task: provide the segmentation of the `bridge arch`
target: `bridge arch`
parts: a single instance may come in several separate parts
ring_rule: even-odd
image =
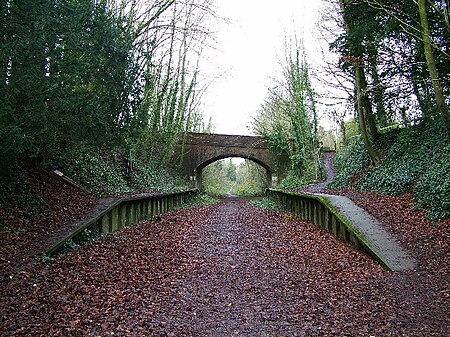
[[[179,143],[175,150],[175,159],[178,163],[182,163],[184,175],[191,178],[195,177],[196,185],[198,188],[202,188],[201,181],[201,174],[204,167],[218,160],[227,158],[236,157],[252,160],[262,166],[267,172],[267,180],[269,187],[272,180],[272,176],[275,172],[275,164],[266,141],[262,137],[233,135],[194,133],[188,133],[179,139]]]
[[[229,158],[238,158],[247,159],[252,161],[258,164],[271,173],[272,173],[272,170],[270,166],[264,162],[257,158],[250,156],[245,156],[241,154],[233,153],[228,153],[230,154],[225,154],[210,158],[206,160],[202,163],[197,166],[195,170],[202,170],[202,169],[216,161]]]
[[[230,154],[225,154],[210,158],[206,160],[202,163],[197,166],[194,170],[195,176],[196,187],[201,190],[203,186],[202,173],[204,168],[213,163],[219,160],[230,158],[240,158],[250,160],[258,164],[265,169],[266,173],[266,187],[270,187],[272,183],[272,174],[273,172],[270,166],[266,163],[257,158],[251,156],[234,153],[228,153]]]

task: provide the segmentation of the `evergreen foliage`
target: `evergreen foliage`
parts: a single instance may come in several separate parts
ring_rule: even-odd
[[[450,91],[449,73],[450,61],[448,46],[450,42],[449,5],[448,1],[387,1],[375,0],[353,1],[337,0],[328,2],[328,12],[324,16],[323,32],[327,35],[330,49],[336,53],[337,58],[330,65],[331,80],[330,86],[336,89],[336,83],[350,85],[344,90],[348,106],[353,107],[358,125],[358,130],[370,157],[374,165],[381,157],[382,153],[378,152],[380,131],[392,125],[402,125],[407,127],[418,123],[423,119],[434,119],[438,116],[443,116],[450,129],[450,116],[448,106],[448,99]],[[345,136],[344,116],[340,114],[339,122]]]
[[[450,216],[449,202],[450,190],[450,135],[443,119],[443,116],[433,120],[424,122],[416,126],[402,129],[398,132],[389,132],[385,137],[384,147],[385,155],[379,164],[370,168],[357,183],[355,188],[390,194],[401,194],[414,189],[414,198],[417,206],[426,209],[432,218],[444,218]],[[362,142],[357,142],[345,148],[336,155],[334,164],[338,173],[329,187],[336,188],[342,188],[348,186],[351,177],[362,170],[369,167],[369,159]]]
[[[10,0],[3,9],[5,21],[1,28],[6,38],[0,49],[1,60],[6,60],[2,65],[3,79],[1,83],[0,93],[2,126],[0,132],[5,142],[0,145],[0,157],[13,159],[19,156],[44,157],[51,156],[53,148],[65,148],[79,142],[90,144],[102,145],[116,140],[120,130],[116,122],[125,111],[128,93],[123,89],[127,80],[128,56],[131,42],[130,38],[121,30],[119,18],[115,17],[106,7],[105,2],[79,1],[60,1],[44,0],[40,1]]]
[[[414,195],[415,201],[418,206],[428,211],[431,217],[437,219],[450,217],[450,169],[449,159],[450,151],[450,145],[448,145],[438,158],[435,158],[435,162],[430,163],[428,170],[418,179],[415,186]]]
[[[108,150],[101,152],[92,149],[82,148],[73,150],[69,153],[65,152],[58,155],[53,156],[51,161],[44,165],[50,169],[56,169],[62,172],[73,180],[78,184],[98,195],[121,194],[141,190],[171,190],[183,187],[185,183],[180,179],[178,179],[168,172],[166,167],[156,166],[152,166],[136,159],[132,163],[132,168],[129,160],[125,160],[119,151]]]
[[[434,217],[442,216],[446,217],[450,216],[449,208],[450,184],[450,145],[450,135],[443,118],[437,118],[436,120],[422,123],[414,127],[404,129],[399,134],[396,141],[389,149],[381,164],[373,168],[359,180],[357,188],[370,190],[382,193],[399,194],[409,191],[415,187],[415,198],[418,204],[430,211],[430,215]]]
[[[197,108],[199,47],[208,37],[209,33],[201,23],[214,15],[208,0],[138,2],[133,0],[118,1],[66,0],[5,0],[1,4],[0,86],[0,169],[10,172],[22,158],[30,158],[50,169],[58,169],[95,193],[120,193],[138,189],[167,189],[179,184],[172,178],[164,178],[167,163],[180,133],[198,129],[202,124],[202,118]],[[7,179],[2,177],[2,190],[14,189],[13,178]]]
[[[351,144],[341,150],[336,154],[334,162],[334,166],[337,172],[335,177],[332,182],[327,186],[330,188],[334,188],[338,189],[343,188],[348,186],[352,177],[357,173],[361,171],[365,168],[370,164],[370,159],[367,153],[367,151],[364,145],[360,140],[356,140]]]

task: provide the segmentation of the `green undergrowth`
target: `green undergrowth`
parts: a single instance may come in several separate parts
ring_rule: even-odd
[[[362,176],[354,188],[388,194],[401,194],[413,190],[415,205],[426,210],[431,218],[436,219],[450,217],[450,136],[443,119],[439,118],[435,120],[424,122],[418,125],[400,130],[397,134],[390,133],[391,137],[388,142],[384,146],[384,156],[381,162],[376,166],[369,168],[369,160],[362,143],[357,143],[347,147],[337,155],[334,163],[338,173],[329,187],[336,188],[342,188],[348,186],[350,178],[363,169],[368,168],[367,173]]]
[[[181,208],[187,208],[201,206],[207,205],[216,204],[220,201],[219,200],[212,196],[208,194],[204,193],[197,193],[197,194],[190,198],[186,203],[181,206]]]
[[[48,160],[44,165],[49,169],[54,170],[58,170],[81,186],[98,195],[104,194],[123,193],[129,192],[132,190],[125,179],[120,163],[109,151],[104,152],[96,151],[86,148],[74,150],[69,152],[59,153]]]
[[[450,217],[450,145],[447,145],[446,150],[446,155],[443,155],[433,163],[431,168],[424,173],[418,180],[415,186],[414,197],[416,204],[420,207],[429,210],[430,216],[437,219]]]
[[[137,158],[133,159],[131,163],[126,164],[121,155],[114,151],[101,151],[83,148],[85,149],[74,150],[69,153],[61,153],[45,163],[49,168],[58,170],[83,187],[98,195],[118,194],[131,192],[141,190],[173,190],[187,187],[183,184],[182,179],[178,179],[169,173],[167,169],[159,165],[146,164]]]
[[[313,178],[310,174],[307,173],[303,175],[299,176],[297,173],[290,171],[287,176],[283,179],[277,187],[281,189],[288,189],[299,188],[322,180],[323,179],[317,179]],[[321,168],[322,175],[321,173],[321,178],[325,175],[322,169]]]
[[[358,141],[349,145],[337,153],[334,160],[334,166],[336,170],[336,175],[333,180],[328,186],[330,188],[340,189],[348,186],[352,177],[357,173],[361,171],[367,167],[370,163],[370,159],[366,150],[362,142]]]
[[[227,193],[230,189],[232,185],[230,184],[226,184],[220,181],[208,181],[208,183],[204,185],[204,189],[207,194],[213,196],[218,197],[226,195]]]
[[[267,197],[264,198],[250,201],[249,203],[254,206],[262,208],[271,210],[282,211],[283,209],[282,205],[279,204],[275,199]]]
[[[260,196],[264,193],[263,192],[265,186],[261,186],[258,182],[250,181],[243,181],[233,187],[232,192],[235,195],[242,197],[251,197]]]

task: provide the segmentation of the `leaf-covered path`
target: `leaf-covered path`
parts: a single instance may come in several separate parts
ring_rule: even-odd
[[[1,308],[0,335],[9,336],[323,336],[448,336],[447,312],[448,306],[448,270],[426,270],[420,273],[388,273],[366,255],[310,224],[281,213],[256,208],[241,200],[230,199],[218,205],[169,212],[156,220],[120,230],[116,235],[97,240],[50,263],[31,267],[11,276],[1,290]]]
[[[170,309],[170,330],[183,326],[187,317],[191,317],[190,332],[197,336],[228,336],[232,335],[249,336],[291,336],[319,330],[310,323],[319,308],[314,298],[317,287],[333,281],[325,275],[332,275],[353,257],[358,266],[366,265],[370,270],[375,271],[379,269],[371,260],[334,240],[327,242],[331,237],[323,236],[310,226],[306,228],[289,217],[270,216],[263,211],[251,208],[238,201],[228,201],[207,217],[197,231],[196,240],[186,245],[188,257],[197,263],[189,276],[176,282],[176,287],[181,295],[175,303],[181,303],[181,308],[176,305]],[[335,252],[335,257],[326,257],[327,265],[322,264],[320,253]],[[344,261],[339,261],[339,257],[345,254],[351,255]],[[364,272],[360,277],[365,278],[368,274]]]

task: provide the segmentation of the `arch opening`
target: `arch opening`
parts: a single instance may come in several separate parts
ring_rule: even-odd
[[[197,188],[210,194],[216,195],[239,196],[251,196],[262,195],[266,189],[272,185],[272,181],[273,173],[269,165],[258,159],[250,156],[245,156],[238,154],[226,154],[216,156],[204,161],[195,168],[195,182]],[[237,158],[241,161],[232,160]]]

